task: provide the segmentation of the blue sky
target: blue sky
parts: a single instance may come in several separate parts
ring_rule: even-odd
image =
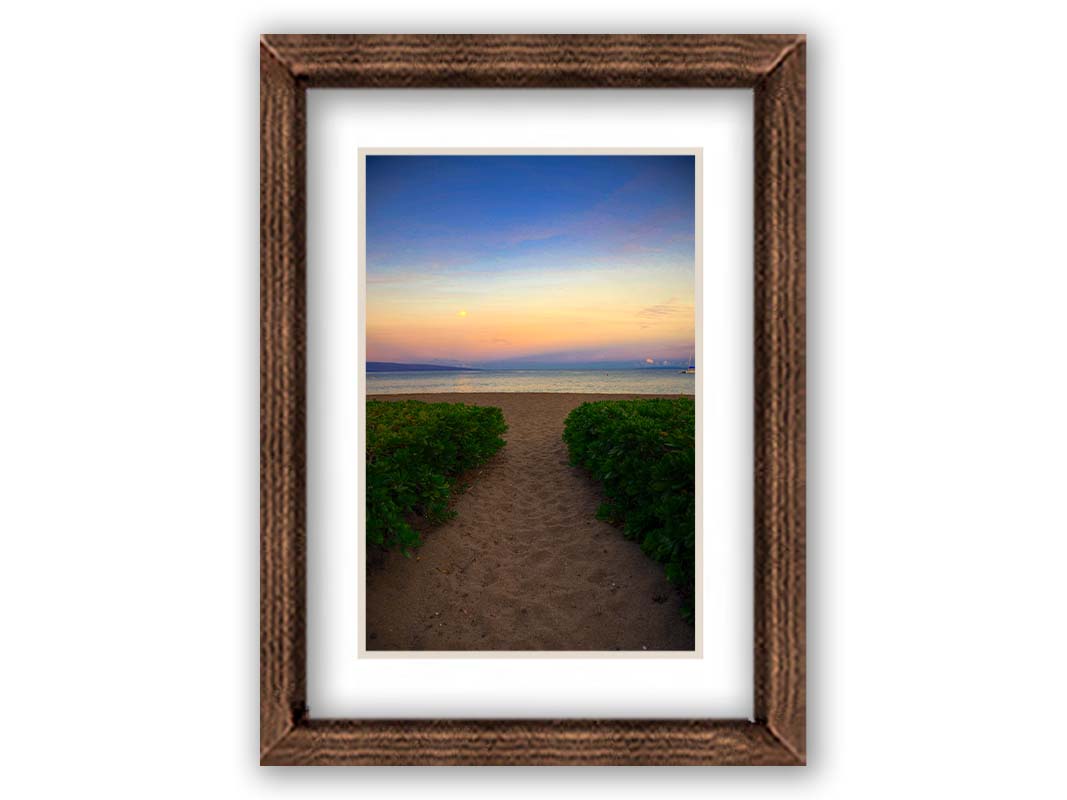
[[[580,365],[613,361],[642,363],[687,360],[693,345],[694,239],[694,160],[692,156],[366,156],[367,358],[372,361],[433,362],[505,365]]]

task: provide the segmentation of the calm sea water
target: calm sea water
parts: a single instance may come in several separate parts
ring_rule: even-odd
[[[638,370],[492,370],[465,372],[375,372],[366,374],[366,394],[513,392],[672,394],[695,394],[695,375],[679,374],[678,370]]]

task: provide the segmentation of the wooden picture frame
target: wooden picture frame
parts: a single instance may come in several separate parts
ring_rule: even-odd
[[[806,763],[805,711],[805,38],[795,35],[265,35],[260,42],[261,162],[261,700],[261,763],[267,765],[802,765]],[[306,709],[306,444],[306,91],[315,87],[584,88],[747,87],[755,92],[754,425],[754,719],[626,720],[312,720]]]

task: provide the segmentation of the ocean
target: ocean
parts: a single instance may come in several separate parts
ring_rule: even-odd
[[[667,394],[695,394],[695,374],[683,374],[677,369],[631,369],[627,370],[492,370],[474,371],[376,372],[366,373],[366,394],[469,393],[510,392]]]

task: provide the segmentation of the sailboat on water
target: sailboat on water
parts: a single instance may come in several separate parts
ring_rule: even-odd
[[[680,371],[679,374],[695,374],[695,369],[694,360],[695,352],[691,351],[691,356],[687,363],[688,365],[686,369]]]

